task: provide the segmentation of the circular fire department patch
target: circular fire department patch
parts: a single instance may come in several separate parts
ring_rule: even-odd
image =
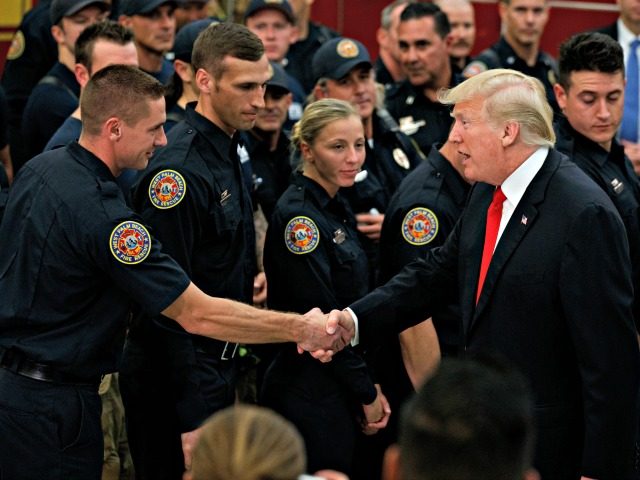
[[[155,175],[151,181],[149,187],[149,197],[153,205],[159,209],[168,209],[177,205],[184,197],[186,190],[186,184],[184,178],[177,172],[173,170],[163,170]]]
[[[406,214],[402,223],[402,236],[410,244],[419,246],[428,244],[434,239],[438,231],[438,220],[435,214],[429,209],[419,207],[411,210]]]
[[[312,252],[317,246],[320,238],[319,231],[315,223],[309,217],[299,216],[291,219],[288,223],[285,229],[285,243],[288,250],[295,254],[304,254]]]
[[[110,249],[115,258],[122,263],[129,264],[138,264],[145,260],[149,254],[151,249],[151,238],[149,233],[145,227],[139,223],[134,221],[121,222],[112,232],[110,239]]]

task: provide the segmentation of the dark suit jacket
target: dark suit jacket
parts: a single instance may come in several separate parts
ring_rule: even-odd
[[[572,479],[581,474],[600,479],[624,479],[632,467],[639,371],[639,358],[631,311],[633,297],[628,246],[622,222],[615,208],[600,188],[562,154],[552,150],[515,210],[496,248],[478,304],[473,305],[482,253],[487,208],[491,201],[494,186],[476,183],[460,220],[443,246],[410,264],[388,283],[350,306],[359,318],[361,344],[383,342],[386,334],[394,334],[430,315],[447,290],[459,287],[465,351],[497,352],[507,357],[528,377],[534,393],[538,434],[535,462],[544,479]]]

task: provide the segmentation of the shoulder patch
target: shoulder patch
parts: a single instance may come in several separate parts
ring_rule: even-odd
[[[434,212],[429,209],[421,207],[418,207],[411,210],[406,214],[402,223],[401,230],[402,235],[405,240],[412,245],[421,246],[429,243],[436,237],[438,230],[438,220]]]
[[[24,53],[25,49],[26,41],[23,32],[20,30],[18,30],[13,37],[7,53],[6,60],[14,60],[20,57]]]
[[[164,170],[157,173],[152,179],[149,186],[149,197],[153,205],[159,209],[169,209],[179,204],[182,200],[186,192],[186,184],[184,179],[181,174],[173,170]]]
[[[464,78],[469,78],[473,76],[488,70],[488,66],[484,62],[478,61],[473,61],[469,63],[463,71],[462,74]]]
[[[295,254],[304,254],[312,252],[316,248],[319,243],[320,237],[319,231],[313,220],[304,216],[298,216],[291,219],[285,228],[285,243],[288,250]]]
[[[147,229],[140,223],[133,221],[121,222],[117,227],[115,227],[110,236],[110,249],[114,257],[123,264],[138,264],[145,260],[149,254],[151,249],[151,237]]]

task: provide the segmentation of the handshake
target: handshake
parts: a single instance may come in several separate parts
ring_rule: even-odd
[[[356,332],[356,327],[353,319],[350,313],[345,310],[333,310],[328,314],[323,314],[320,309],[315,308],[304,314],[305,324],[302,333],[301,338],[297,343],[299,353],[308,352],[315,358],[322,362],[326,362],[330,361],[333,354],[338,352],[350,343]]]

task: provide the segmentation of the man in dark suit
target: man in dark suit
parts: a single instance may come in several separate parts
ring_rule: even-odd
[[[453,107],[454,124],[450,136],[463,158],[464,176],[475,183],[461,218],[444,245],[412,263],[386,284],[332,318],[346,325],[350,317],[361,326],[355,338],[369,346],[430,316],[435,309],[458,293],[462,319],[462,352],[498,352],[524,373],[532,387],[538,431],[534,465],[544,479],[565,480],[580,478],[624,479],[632,475],[637,396],[639,381],[639,357],[631,309],[633,298],[629,253],[623,223],[613,204],[599,187],[565,157],[553,150],[552,114],[541,82],[513,70],[496,69],[484,72],[439,95],[440,101]]]
[[[630,74],[629,69],[629,60],[632,47],[632,43],[640,37],[640,13],[638,9],[636,0],[618,0],[617,2],[620,8],[620,15],[616,22],[595,31],[608,35],[620,43],[623,53],[627,76]],[[631,162],[637,175],[640,175],[640,144],[638,136],[640,133],[640,128],[633,128],[632,123],[630,129],[624,128],[621,130],[620,139],[625,149],[625,153]],[[629,114],[637,116],[637,112],[632,113],[630,108],[626,108],[623,115],[623,123],[627,122]],[[633,82],[628,82],[624,93],[628,98],[631,94],[630,88]],[[640,74],[639,68],[636,62],[636,75]],[[640,53],[640,49],[636,47],[636,58]],[[637,89],[637,81],[636,84],[636,96],[640,95]],[[636,119],[635,125],[639,125]]]

